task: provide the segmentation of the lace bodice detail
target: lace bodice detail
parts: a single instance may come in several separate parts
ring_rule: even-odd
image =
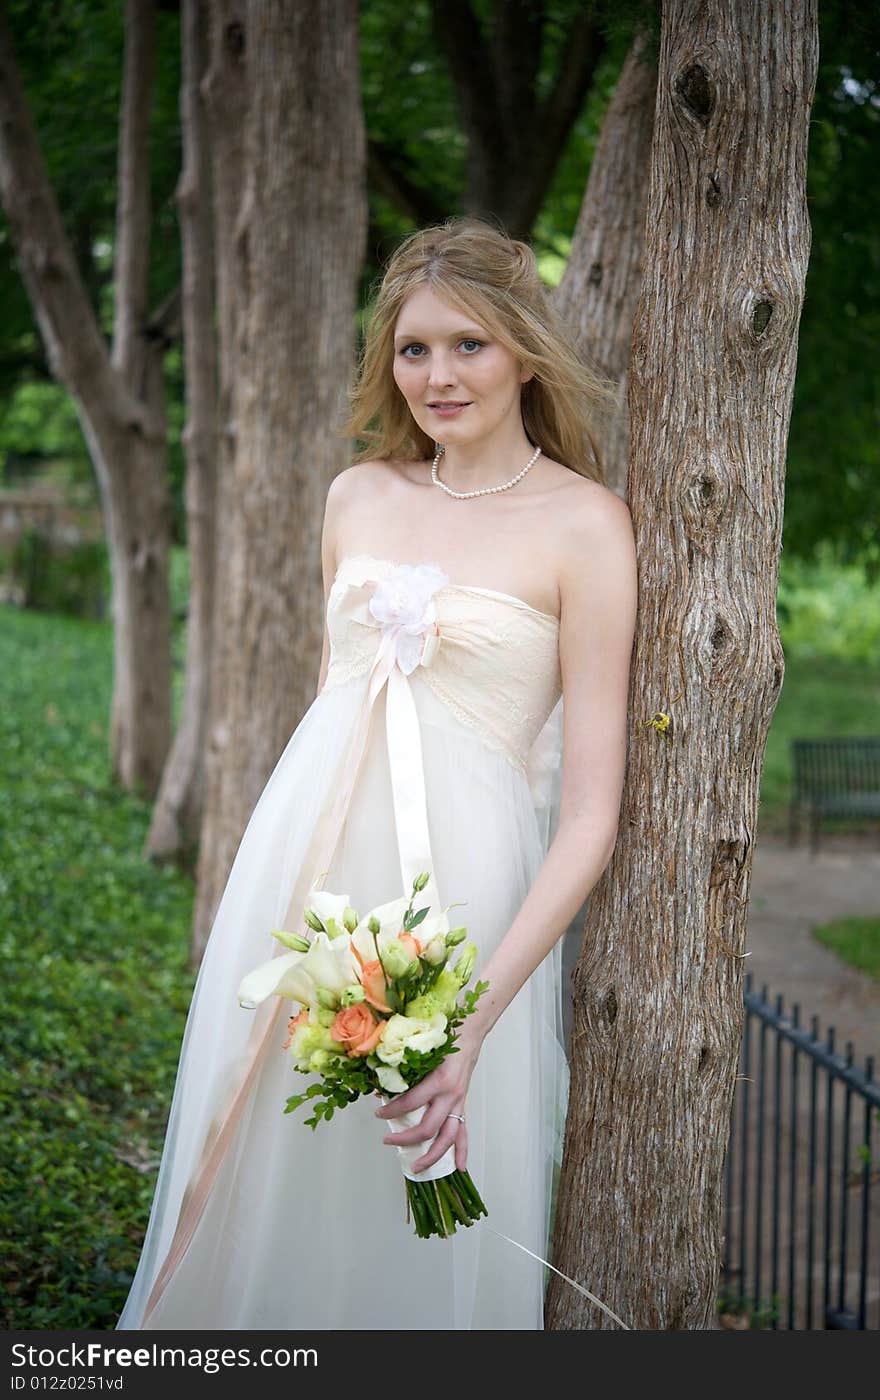
[[[507,593],[475,586],[447,583],[434,593],[438,642],[429,662],[416,667],[409,680],[426,685],[464,723],[477,732],[488,746],[505,754],[512,764],[526,772],[531,750],[561,695],[561,678],[558,645],[558,619]],[[394,562],[367,555],[348,555],[341,561],[329,595],[327,617],[330,653],[325,689],[370,672],[382,632],[369,611],[369,600],[376,585],[401,567]]]

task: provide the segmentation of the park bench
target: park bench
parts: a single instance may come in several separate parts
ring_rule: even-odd
[[[789,826],[790,844],[795,844],[798,835],[801,810],[806,809],[809,821],[811,850],[814,854],[818,849],[821,824],[828,819],[843,819],[857,821],[880,821],[880,736],[792,740],[794,777]]]

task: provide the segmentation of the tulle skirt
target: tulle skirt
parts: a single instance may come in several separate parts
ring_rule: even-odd
[[[268,780],[246,828],[212,927],[189,1010],[156,1189],[141,1259],[117,1329],[541,1329],[547,1269],[493,1230],[547,1259],[567,1103],[568,1072],[563,1039],[561,940],[538,967],[489,1032],[472,1077],[467,1098],[468,1166],[489,1214],[448,1239],[419,1240],[406,1220],[405,1188],[396,1150],[381,1141],[388,1127],[374,1116],[377,1100],[365,1096],[313,1130],[303,1124],[308,1108],[284,1114],[286,1099],[309,1084],[280,1045],[286,1034],[286,1007],[191,1241],[155,1308],[144,1322],[145,1304],[172,1240],[184,1192],[231,1073],[248,1040],[254,1014],[237,1005],[240,978],[277,949],[270,932],[283,918],[315,821],[362,702],[366,676],[325,688],[303,716]],[[454,715],[415,674],[409,678],[420,722],[431,844],[441,900],[453,924],[466,924],[480,951],[471,987],[509,927],[541,866],[552,831],[549,810],[536,807],[525,775]],[[324,889],[346,895],[358,913],[403,894],[387,754],[384,691],[374,704],[364,759]]]

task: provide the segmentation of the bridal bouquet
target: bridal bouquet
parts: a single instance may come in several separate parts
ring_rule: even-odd
[[[453,1052],[459,1027],[489,985],[483,981],[458,998],[473,972],[477,945],[467,942],[452,962],[453,950],[467,938],[465,926],[449,929],[445,912],[413,907],[414,899],[428,881],[428,872],[415,878],[412,895],[381,905],[360,918],[344,896],[313,889],[303,918],[309,934],[275,931],[272,935],[291,951],[271,959],[245,976],[238,991],[239,1004],[251,1010],[272,993],[299,1003],[302,1009],[290,1018],[283,1048],[288,1049],[299,1071],[321,1077],[302,1093],[289,1097],[285,1113],[311,1101],[314,1115],[303,1121],[313,1129],[362,1095],[377,1092],[386,1103],[421,1080]],[[487,1211],[467,1171],[454,1167],[454,1144],[438,1162],[414,1175],[407,1165],[429,1149],[425,1142],[398,1150],[406,1183],[408,1205],[418,1237],[449,1236],[459,1224],[468,1226]],[[415,1127],[425,1111],[424,1106],[389,1121],[392,1126]]]

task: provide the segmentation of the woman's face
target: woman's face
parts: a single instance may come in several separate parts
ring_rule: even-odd
[[[519,422],[521,385],[532,373],[522,370],[519,360],[467,313],[448,304],[425,285],[409,294],[395,322],[393,376],[416,422],[430,438],[445,444],[466,443],[486,437],[512,414]],[[468,406],[444,410],[439,405],[452,403]]]

